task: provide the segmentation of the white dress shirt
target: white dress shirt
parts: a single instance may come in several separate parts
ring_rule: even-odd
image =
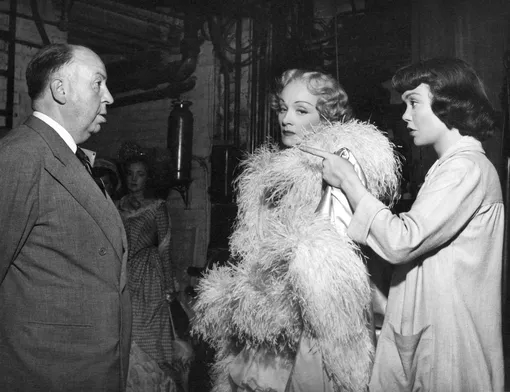
[[[44,122],[56,131],[64,141],[71,149],[75,154],[77,150],[77,145],[71,135],[67,130],[54,120],[48,116],[38,111],[33,111],[33,115],[38,118]]]
[[[77,150],[77,145],[69,132],[62,126],[57,122],[48,116],[38,111],[34,111],[33,115],[41,120],[54,129],[75,154]],[[91,166],[94,166],[95,156],[96,158],[96,152],[87,149],[81,148],[86,153],[90,160]]]

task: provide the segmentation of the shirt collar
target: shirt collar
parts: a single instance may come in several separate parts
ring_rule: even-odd
[[[76,153],[77,145],[71,135],[67,130],[54,120],[48,116],[43,113],[34,110],[33,115],[41,120],[54,129],[74,153]]]
[[[485,152],[480,141],[470,136],[462,136],[460,140],[459,140],[453,145],[448,148],[443,155],[438,161],[442,162],[452,155],[462,151],[469,151],[467,150],[482,152],[480,153],[485,153]]]
[[[464,151],[476,151],[485,154],[485,151],[480,141],[473,137],[465,135],[453,145],[448,148],[443,155],[443,156],[435,161],[428,171],[425,177],[426,178],[439,166],[444,162],[450,157],[455,154]]]

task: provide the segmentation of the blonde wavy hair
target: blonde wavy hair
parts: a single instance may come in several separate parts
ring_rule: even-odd
[[[282,74],[276,81],[276,86],[275,90],[270,97],[270,103],[273,110],[278,111],[280,108],[280,94],[285,87],[292,82],[297,81],[303,82],[307,87],[310,93],[318,97],[316,108],[321,116],[322,120],[332,122],[341,121],[346,122],[353,118],[353,112],[349,102],[348,96],[344,89],[337,80],[330,75],[316,71],[310,71],[302,69],[289,69]]]

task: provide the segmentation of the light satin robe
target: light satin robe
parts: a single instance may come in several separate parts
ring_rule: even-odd
[[[449,149],[431,168],[410,211],[394,216],[387,207],[367,193],[360,202],[348,228],[348,235],[357,242],[369,245],[376,253],[396,265],[392,281],[384,323],[378,343],[370,388],[371,392],[423,391],[432,392],[479,392],[504,391],[504,371],[501,324],[501,280],[504,231],[504,210],[501,187],[497,172],[486,156],[480,142],[470,137],[465,136]]]

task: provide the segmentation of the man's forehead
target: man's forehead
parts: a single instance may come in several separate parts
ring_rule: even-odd
[[[98,71],[101,70],[105,73],[105,67],[103,62],[99,56],[95,53],[88,49],[79,47],[74,50],[72,63],[91,67]]]
[[[61,68],[60,72],[70,78],[85,78],[89,80],[95,79],[99,77],[105,80],[107,79],[107,75],[105,67],[102,65],[93,65],[78,61],[69,63]]]

